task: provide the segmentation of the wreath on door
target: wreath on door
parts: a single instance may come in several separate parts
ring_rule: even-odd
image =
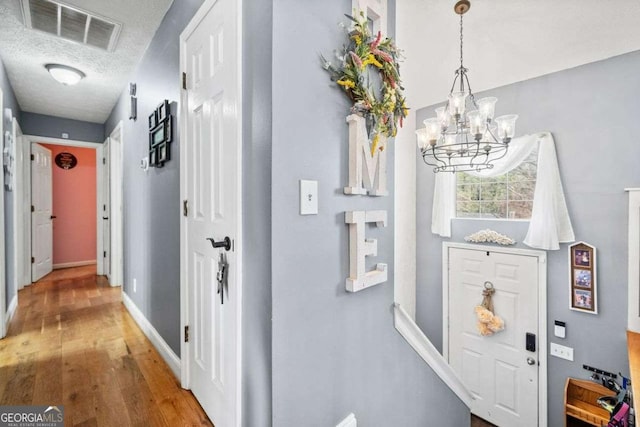
[[[484,288],[482,293],[483,297],[483,300],[481,304],[475,307],[475,312],[478,319],[477,328],[481,336],[490,336],[503,330],[505,326],[504,320],[500,317],[494,314],[494,310],[492,298],[495,292],[492,282],[486,281],[484,284]]]

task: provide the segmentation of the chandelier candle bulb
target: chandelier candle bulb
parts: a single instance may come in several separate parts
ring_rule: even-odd
[[[446,107],[440,107],[435,109],[437,119],[442,128],[445,129],[449,127],[450,121],[450,117],[447,110],[446,111]]]
[[[484,121],[489,122],[493,120],[495,112],[495,105],[498,99],[494,97],[486,97],[477,101],[478,109]]]
[[[507,115],[496,118],[496,122],[499,130],[499,137],[508,142],[514,137],[515,133],[515,123],[519,115]]]
[[[454,92],[449,95],[449,112],[451,116],[458,117],[462,116],[464,114],[466,101],[468,94],[464,92]]]
[[[422,150],[426,149],[427,144],[428,140],[427,134],[427,130],[426,128],[422,128],[415,131],[415,132],[417,136],[417,144],[419,149]]]
[[[469,131],[471,135],[473,135],[476,141],[480,141],[484,132],[483,127],[485,123],[482,117],[480,112],[478,110],[474,110],[467,113],[467,119],[469,127]]]
[[[441,127],[439,123],[438,118],[430,118],[423,121],[425,127],[426,133],[426,137],[428,141],[430,146],[432,147],[436,145],[437,141],[440,137],[441,131]]]

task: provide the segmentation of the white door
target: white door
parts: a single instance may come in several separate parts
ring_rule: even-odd
[[[35,282],[52,271],[52,254],[53,250],[52,233],[52,161],[51,151],[38,144],[32,144],[32,152],[34,159],[32,163],[32,254],[33,259],[32,266],[32,280]]]
[[[110,154],[109,150],[110,146],[109,139],[108,137],[103,144],[103,194],[103,204],[100,208],[101,212],[103,236],[102,243],[102,254],[98,254],[103,256],[103,266],[102,273],[111,281],[111,231],[110,210],[111,206],[110,179]]]
[[[232,0],[206,1],[181,36],[181,50],[183,69],[187,74],[187,90],[183,92],[183,105],[186,123],[184,127],[182,192],[183,196],[188,202],[188,214],[183,219],[183,279],[187,287],[189,336],[187,366],[188,385],[214,424],[219,427],[237,426],[240,422],[239,404],[240,332],[239,318],[240,308],[238,236],[240,219],[239,195],[240,143],[238,123],[239,99],[238,35],[236,2]],[[229,263],[227,285],[224,289],[224,301],[219,293],[216,278],[221,253]],[[208,238],[221,241],[228,236],[236,246],[228,251],[222,248],[213,248]]]
[[[449,248],[449,337],[449,362],[474,397],[471,412],[501,427],[538,427],[538,341],[535,351],[527,351],[526,346],[526,333],[538,336],[538,298],[539,274],[537,257],[501,253],[484,250]],[[505,321],[505,329],[491,336],[480,336],[477,327],[477,319],[474,307],[481,304],[483,297],[482,293],[486,282],[490,282],[496,291],[493,296],[494,312]]]

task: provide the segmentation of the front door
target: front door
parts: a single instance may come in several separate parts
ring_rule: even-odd
[[[185,200],[183,223],[183,279],[187,286],[189,339],[187,352],[188,386],[216,426],[227,427],[239,425],[239,367],[239,315],[241,306],[238,273],[239,188],[240,144],[238,123],[239,103],[238,87],[240,74],[238,65],[237,4],[232,0],[206,1],[181,36],[181,52],[187,88],[182,94],[185,121],[182,157],[183,172],[182,193]],[[227,265],[226,279],[221,287],[217,281],[222,258]],[[233,244],[231,249],[213,248],[213,243],[223,241],[227,236]]]
[[[501,427],[538,427],[538,342],[535,351],[526,350],[526,333],[538,336],[538,300],[539,274],[537,257],[503,253],[487,250],[478,250],[449,247],[449,295],[448,299],[449,327],[449,362],[474,397],[471,412]],[[504,320],[505,329],[490,336],[480,336],[477,327],[478,320],[474,308],[482,303],[484,286],[490,287],[489,282],[495,290],[493,297],[494,313]]]
[[[53,250],[52,221],[52,158],[51,151],[38,144],[32,144],[32,153],[34,159],[32,163],[32,265],[32,282],[36,281],[52,271],[52,254]]]

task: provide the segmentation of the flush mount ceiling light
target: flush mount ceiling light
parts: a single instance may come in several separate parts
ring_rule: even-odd
[[[45,67],[54,79],[59,82],[65,85],[73,85],[77,84],[80,80],[86,76],[83,72],[77,69],[72,67],[59,64],[46,64]]]
[[[483,98],[476,101],[470,87],[467,71],[463,64],[463,16],[470,8],[470,0],[459,0],[453,8],[460,17],[460,66],[455,72],[455,77],[445,106],[435,109],[437,116],[424,121],[425,127],[416,131],[418,145],[425,163],[434,167],[434,172],[476,171],[493,168],[495,161],[505,156],[510,142],[515,133],[515,122],[518,116],[513,114],[494,118],[495,106],[497,98],[491,97]]]

